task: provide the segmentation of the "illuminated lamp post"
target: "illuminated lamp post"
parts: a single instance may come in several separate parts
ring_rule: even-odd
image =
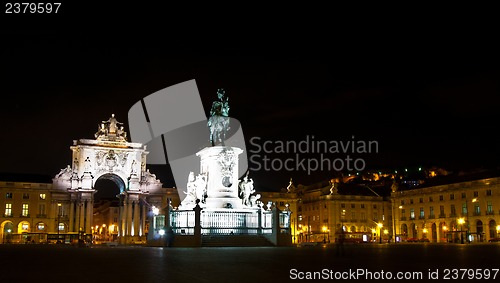
[[[423,231],[423,238],[426,239],[427,239],[428,228],[427,230],[427,228],[423,228],[422,233]]]
[[[382,239],[381,234],[382,236],[382,230],[381,230],[383,226],[383,224],[381,223],[377,223],[377,225],[379,229],[379,241],[380,245],[382,243]]]
[[[445,237],[446,241],[448,241],[447,238],[447,228],[448,230],[447,226],[443,226],[442,228],[444,235],[444,239]]]
[[[323,243],[326,243],[326,237],[327,227],[325,226],[323,226],[322,229],[324,236]]]
[[[460,231],[461,244],[464,244],[463,229],[463,225],[465,222],[464,218],[459,218],[458,220],[458,224],[462,225],[461,226]]]

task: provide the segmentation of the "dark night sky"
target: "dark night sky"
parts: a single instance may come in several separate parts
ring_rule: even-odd
[[[119,121],[127,123],[128,109],[142,98],[163,88],[191,79],[196,79],[205,110],[209,110],[218,88],[224,88],[231,101],[230,116],[240,120],[247,143],[251,137],[259,136],[263,140],[304,140],[307,135],[314,135],[317,140],[335,141],[348,140],[354,135],[357,140],[376,140],[379,144],[379,153],[359,155],[366,161],[367,168],[402,168],[408,166],[440,166],[457,169],[499,165],[500,149],[498,118],[500,71],[497,45],[486,29],[448,24],[424,27],[417,24],[406,27],[396,24],[375,25],[371,23],[338,25],[334,22],[280,24],[261,26],[249,24],[230,30],[224,21],[208,28],[203,22],[188,29],[166,24],[164,29],[134,23],[123,26],[110,21],[100,25],[73,24],[70,10],[58,23],[18,26],[18,22],[2,29],[0,91],[2,99],[0,111],[1,151],[0,172],[16,172],[54,175],[71,162],[70,146],[75,138],[93,138],[98,123],[114,113]],[[310,175],[300,170],[292,172],[251,172],[258,190],[278,190],[286,185],[291,176],[298,183],[307,184],[330,176],[332,172],[320,171]],[[153,166],[151,170],[168,186],[174,185],[166,168]]]

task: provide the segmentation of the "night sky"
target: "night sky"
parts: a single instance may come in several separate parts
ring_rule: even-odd
[[[132,24],[135,28],[111,23],[93,26],[65,24],[71,16],[69,11],[61,21],[19,26],[16,19],[11,26],[3,26],[1,37],[0,120],[0,172],[44,174],[53,176],[72,161],[70,147],[74,139],[93,138],[99,122],[108,119],[113,112],[119,121],[127,124],[128,109],[142,98],[166,87],[195,78],[207,116],[218,88],[224,88],[230,100],[230,116],[241,122],[248,150],[256,149],[249,142],[252,137],[260,137],[260,141],[303,141],[307,136],[324,141],[351,141],[378,141],[378,153],[351,155],[366,162],[365,170],[422,166],[439,166],[454,170],[500,166],[500,147],[498,110],[500,103],[500,82],[499,53],[493,37],[484,29],[464,28],[454,25],[403,28],[398,24],[381,26],[366,24],[338,26],[334,23],[256,26],[248,24],[231,32],[224,21],[208,28],[205,21],[192,29],[165,24],[165,28],[151,28],[147,25]],[[258,190],[279,190],[286,186],[291,176],[298,183],[308,184],[331,177],[333,173],[323,169],[309,174],[300,169],[290,172],[283,170],[273,171],[249,170]],[[167,166],[150,166],[152,172],[157,174],[165,186],[174,186]],[[279,154],[272,157],[282,160],[295,156]],[[328,158],[344,158],[345,154],[329,154]],[[314,153],[307,158],[319,158]]]

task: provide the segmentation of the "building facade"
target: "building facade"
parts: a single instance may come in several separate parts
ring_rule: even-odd
[[[44,234],[50,231],[55,232],[59,229],[63,232],[67,232],[67,207],[58,205],[54,198],[52,184],[48,183],[0,181],[0,207],[2,211],[0,222],[0,236],[3,243],[39,242],[47,240]]]
[[[395,190],[392,194],[392,203],[395,219],[397,236],[403,241],[456,242],[484,242],[499,237],[500,223],[500,177],[476,176],[473,175],[447,180],[442,184],[427,183],[409,190]]]
[[[273,202],[279,209],[283,210],[287,207],[291,210],[292,239],[293,243],[314,242],[334,242],[342,239],[347,242],[389,242],[393,234],[393,225],[391,211],[391,203],[388,197],[381,196],[367,187],[341,183],[337,178],[329,181],[306,186],[300,185],[295,187],[291,180],[287,189],[279,193],[259,192],[264,203]]]

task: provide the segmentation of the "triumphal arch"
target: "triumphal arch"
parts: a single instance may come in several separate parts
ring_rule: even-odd
[[[119,188],[119,192],[116,196],[119,202],[118,214],[116,226],[120,243],[128,243],[146,240],[148,225],[153,210],[162,206],[164,193],[162,187],[162,183],[146,167],[146,157],[148,153],[144,144],[128,142],[123,123],[118,122],[113,113],[109,119],[100,123],[94,139],[84,139],[74,140],[71,147],[72,153],[72,165],[69,165],[53,178],[53,188],[56,193],[54,203],[66,208],[64,215],[67,222],[69,232],[78,232],[82,234],[91,235],[94,229],[93,217],[94,197],[97,190],[95,186],[96,182],[103,179],[111,180]]]

